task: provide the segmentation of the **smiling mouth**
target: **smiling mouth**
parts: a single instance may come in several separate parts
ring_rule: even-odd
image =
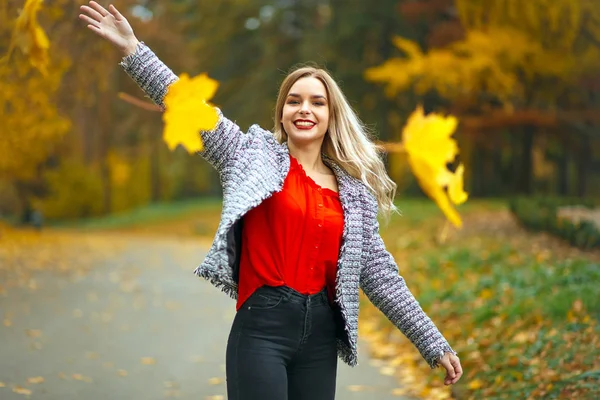
[[[299,129],[310,129],[316,125],[314,122],[308,121],[296,121],[295,123],[294,121],[294,126],[298,128]]]

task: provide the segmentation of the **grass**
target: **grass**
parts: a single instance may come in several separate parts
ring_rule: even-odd
[[[494,228],[494,223],[508,214],[500,201],[474,202],[460,210],[466,221],[464,231],[455,233],[442,245],[435,240],[442,222],[437,211],[429,205],[406,203],[404,217],[397,217],[381,231],[387,246],[396,259],[411,291],[460,355],[466,375],[452,391],[440,387],[441,379],[430,371],[413,347],[381,314],[367,307],[363,317],[371,322],[369,330],[373,336],[374,353],[386,358],[403,357],[404,363],[401,375],[406,376],[411,367],[416,371],[408,384],[414,386],[411,394],[427,398],[445,398],[502,399],[544,399],[600,398],[600,309],[599,296],[600,267],[598,253],[572,253],[568,245],[558,242],[540,242],[540,237],[521,230],[513,222],[511,230]],[[470,218],[479,215],[479,226],[476,230]],[[389,351],[389,343],[395,343],[396,350]]]
[[[53,227],[69,228],[89,230],[105,230],[137,228],[180,220],[184,220],[193,216],[199,216],[212,215],[220,213],[221,207],[221,200],[214,198],[201,198],[189,200],[165,203],[155,203],[130,210],[105,216],[79,220],[71,222],[56,223]]]

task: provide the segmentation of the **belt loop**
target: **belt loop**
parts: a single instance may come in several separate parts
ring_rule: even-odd
[[[292,291],[290,287],[284,286],[284,294],[283,298],[286,302],[289,301],[292,295]]]

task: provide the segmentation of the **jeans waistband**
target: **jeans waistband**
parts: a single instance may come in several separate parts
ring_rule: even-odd
[[[319,293],[308,295],[303,294],[288,286],[263,286],[256,290],[264,295],[270,294],[284,296],[282,297],[286,300],[304,304],[329,304],[327,288],[323,288]]]

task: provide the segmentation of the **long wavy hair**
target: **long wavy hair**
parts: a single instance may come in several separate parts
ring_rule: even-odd
[[[363,182],[366,186],[376,197],[381,214],[388,219],[397,209],[393,202],[397,186],[388,175],[376,145],[371,139],[372,134],[360,120],[352,108],[338,85],[328,72],[322,69],[308,66],[295,69],[286,76],[280,87],[275,109],[274,125],[274,134],[279,143],[287,142],[288,136],[282,125],[282,112],[288,93],[295,82],[302,78],[311,77],[319,79],[326,88],[329,106],[329,123],[322,147],[322,153],[326,155],[332,159],[349,174]]]

